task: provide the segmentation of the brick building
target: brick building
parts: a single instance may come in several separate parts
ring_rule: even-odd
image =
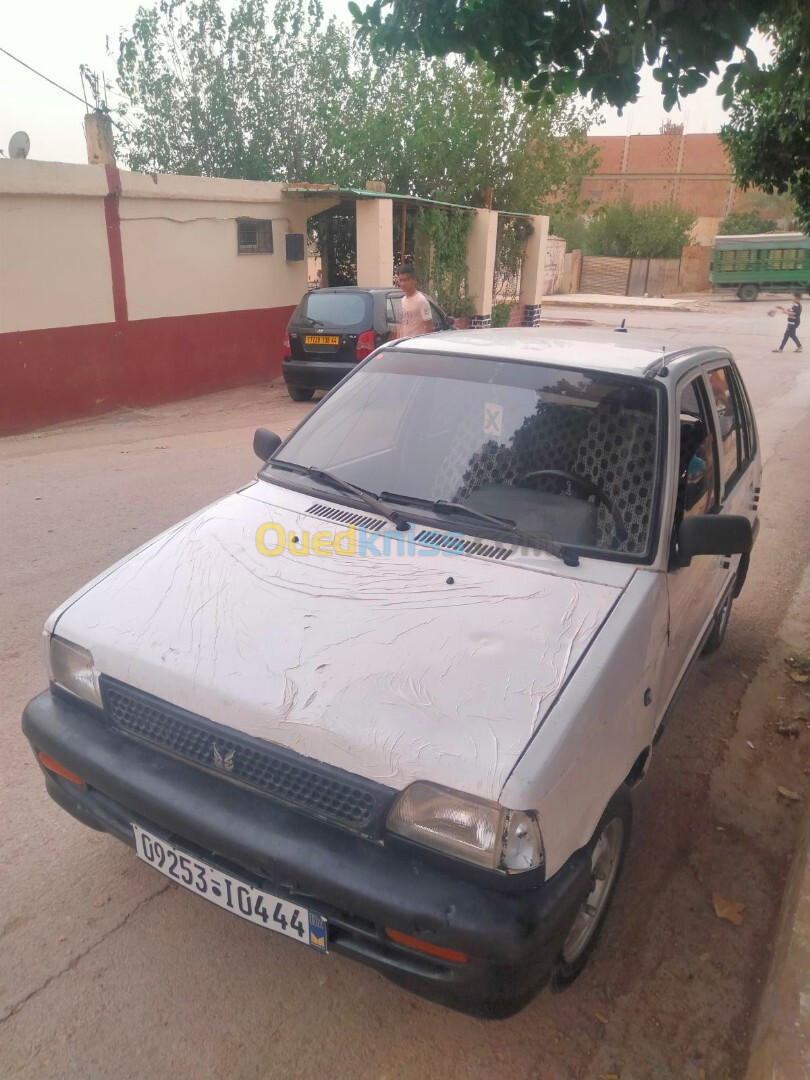
[[[581,196],[594,206],[618,201],[625,197],[637,205],[666,202],[675,204],[694,213],[698,220],[693,234],[699,244],[710,244],[717,231],[718,222],[729,213],[753,208],[756,193],[744,192],[734,184],[730,163],[718,134],[664,134],[617,136],[590,136],[587,142],[598,149],[600,160],[595,172],[582,183]],[[777,216],[776,211],[771,215],[767,209],[756,205],[763,216]]]

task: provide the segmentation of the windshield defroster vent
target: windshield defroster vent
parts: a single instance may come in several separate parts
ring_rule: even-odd
[[[423,530],[415,536],[415,541],[447,551],[458,552],[501,561],[508,559],[512,553],[511,549],[480,541],[474,541],[451,534],[450,535],[434,530]]]
[[[316,503],[308,508],[307,513],[327,520],[342,526],[353,526],[379,532],[388,524],[385,520],[372,517],[348,510]]]

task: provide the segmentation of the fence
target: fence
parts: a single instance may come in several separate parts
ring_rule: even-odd
[[[580,281],[571,280],[571,291],[601,294],[631,296],[660,296],[705,291],[709,288],[708,274],[711,248],[693,246],[684,248],[680,259],[639,259],[593,256],[582,256]]]

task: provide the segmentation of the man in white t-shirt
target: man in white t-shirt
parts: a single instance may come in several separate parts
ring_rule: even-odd
[[[396,336],[401,339],[433,332],[434,326],[429,303],[425,296],[416,289],[415,275],[413,267],[409,265],[400,265],[397,271],[397,284],[403,290],[404,296],[400,297]]]

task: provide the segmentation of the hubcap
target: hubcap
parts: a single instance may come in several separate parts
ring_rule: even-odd
[[[567,964],[574,964],[586,949],[598,926],[614,884],[624,841],[624,828],[621,819],[613,818],[604,828],[592,850],[590,890],[571,928],[562,948],[562,959]]]

